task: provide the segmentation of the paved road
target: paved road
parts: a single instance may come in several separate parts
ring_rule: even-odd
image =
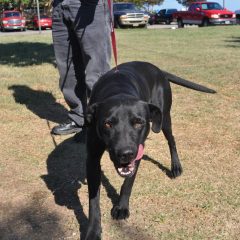
[[[160,24],[148,25],[147,28],[150,29],[176,29],[177,28],[177,24],[173,23],[171,24]]]
[[[146,28],[151,29],[177,29],[178,27],[176,23],[170,23],[172,24],[167,25],[169,24],[160,24],[148,25],[148,27]],[[193,28],[198,27],[197,25],[185,25],[184,28]]]
[[[21,35],[38,35],[39,33],[39,31],[29,30],[25,30],[27,31],[14,31],[4,32],[0,32],[0,37],[2,36]],[[51,33],[51,30],[43,30],[42,29],[41,34],[47,34]]]
[[[0,32],[0,37],[3,36],[20,35],[24,35],[31,34],[29,35],[37,34],[35,35],[39,34],[39,31],[33,30],[28,30],[24,32],[15,31],[9,32]],[[169,25],[165,24],[159,24],[149,25],[148,24],[147,29],[178,29],[177,24],[173,23]],[[51,30],[43,30],[42,29],[41,34],[47,34],[51,33]],[[185,26],[188,27],[198,27],[193,25],[194,26]]]
[[[29,34],[31,35],[35,34],[39,34],[39,31],[33,30],[26,30],[28,31],[21,32],[17,31],[5,32],[0,32],[0,37],[2,36],[6,36],[17,35],[15,34],[20,35],[25,35]],[[170,28],[174,29],[177,28],[177,25],[175,24],[168,25],[164,24],[157,24],[153,25],[148,25],[147,28],[150,29],[172,29]],[[50,30],[43,30],[42,29],[41,34],[47,34],[52,31]]]

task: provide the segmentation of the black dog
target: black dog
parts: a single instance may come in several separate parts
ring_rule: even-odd
[[[88,125],[87,134],[87,177],[89,193],[89,226],[87,232],[86,239],[89,240],[101,239],[101,221],[99,204],[101,173],[100,160],[105,150],[108,150],[111,159],[119,175],[125,178],[124,182],[121,188],[120,197],[118,205],[113,207],[111,214],[114,219],[124,219],[129,217],[129,200],[132,188],[139,164],[143,155],[144,143],[150,131],[150,122],[152,122],[151,128],[153,132],[158,133],[162,130],[168,142],[171,155],[171,171],[174,178],[182,174],[182,168],[177,153],[175,141],[172,133],[170,112],[172,101],[170,82],[199,91],[210,93],[215,93],[215,91],[205,87],[188,81],[171,74],[162,71],[152,64],[144,62],[130,62],[119,65],[117,70],[114,69],[103,75],[95,85],[92,91],[86,116],[86,121]]]

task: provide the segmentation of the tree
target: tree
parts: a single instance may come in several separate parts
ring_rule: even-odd
[[[36,0],[0,0],[0,10],[3,9],[16,8],[14,9],[22,10],[25,8],[34,8],[32,7],[36,6]],[[115,2],[131,2],[135,4],[139,7],[142,7],[147,6],[148,9],[150,7],[148,6],[160,5],[165,1],[163,0],[112,0]],[[44,12],[50,12],[52,0],[39,0],[40,7],[45,9]],[[181,0],[176,0],[179,2],[181,2]]]
[[[177,0],[178,3],[183,5],[184,6],[188,6],[192,3],[197,1],[199,0]],[[203,0],[203,1],[204,1],[205,0]]]
[[[163,3],[165,1],[163,0],[112,0],[115,2],[131,2],[135,4],[140,7],[143,7],[145,5],[159,5]]]
[[[130,2],[134,3],[137,7],[141,8],[149,12],[151,12],[150,8],[153,8],[154,5],[160,5],[165,1],[163,0],[113,0],[113,2]]]
[[[31,8],[35,6],[36,4],[36,0],[0,0],[0,10],[3,9],[14,9],[22,11],[23,9],[27,8]],[[49,11],[51,7],[51,0],[39,0],[40,7],[43,8],[47,8]]]
[[[160,5],[165,1],[163,0],[147,0],[149,1],[145,1],[143,6],[141,7],[145,8],[146,11],[151,12],[153,11],[153,7],[156,5]],[[152,8],[152,10],[149,9]]]

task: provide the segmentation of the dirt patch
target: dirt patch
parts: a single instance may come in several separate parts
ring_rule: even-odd
[[[170,157],[168,145],[162,134],[150,134],[146,143],[145,151],[136,180],[130,202],[130,218],[126,221],[112,221],[110,214],[111,208],[117,201],[122,180],[116,172],[106,152],[102,160],[102,177],[101,200],[103,240],[130,240],[221,239],[238,240],[240,233],[240,191],[239,178],[240,174],[239,107],[240,97],[239,92],[240,67],[239,54],[235,48],[227,46],[225,40],[239,33],[238,27],[220,28],[209,28],[202,29],[194,28],[181,31],[164,30],[160,33],[155,30],[118,31],[120,60],[146,59],[165,69],[170,69],[174,73],[217,89],[217,95],[208,95],[173,86],[173,100],[172,115],[173,129],[179,154],[183,167],[183,175],[175,180],[170,178]],[[26,52],[14,52],[11,43],[12,39],[0,38],[4,43],[0,49],[8,46],[11,51],[4,51],[8,56],[0,56],[1,88],[0,103],[1,126],[0,131],[0,240],[51,240],[80,239],[84,236],[88,222],[88,201],[87,186],[85,182],[85,164],[86,154],[83,134],[81,143],[74,143],[73,136],[61,137],[51,136],[50,130],[54,125],[63,121],[67,111],[66,105],[57,87],[58,74],[52,63],[51,36],[44,35],[33,38],[21,36],[16,41],[22,41]],[[34,65],[31,61],[31,54],[35,50]],[[157,48],[155,43],[164,43],[164,47]],[[25,64],[18,64],[18,59],[24,59]],[[33,49],[29,41],[36,42]],[[136,42],[136,34],[140,40]],[[43,50],[48,52],[37,54]],[[12,58],[13,51],[16,57]]]

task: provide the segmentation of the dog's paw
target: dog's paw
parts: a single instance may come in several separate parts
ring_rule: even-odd
[[[85,238],[85,240],[101,240],[101,235],[97,234],[99,233],[93,232],[88,232]]]
[[[101,240],[101,235],[102,231],[101,227],[97,227],[96,224],[92,226],[90,225],[88,226],[87,233],[84,239],[85,240]]]
[[[173,178],[175,178],[181,175],[183,171],[182,166],[181,168],[181,164],[173,164],[171,170],[172,179]]]
[[[112,218],[118,220],[127,219],[130,215],[129,209],[127,208],[123,208],[117,205],[113,207],[111,211]]]

